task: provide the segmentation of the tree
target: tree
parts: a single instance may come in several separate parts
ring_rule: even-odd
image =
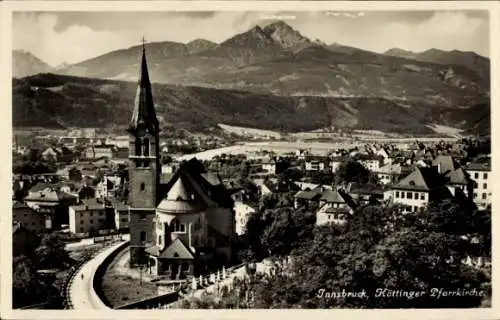
[[[81,171],[76,168],[77,167],[73,167],[69,170],[68,174],[69,176],[69,180],[76,182],[81,182],[83,178],[82,175]]]
[[[68,265],[71,261],[69,257],[68,253],[65,249],[65,244],[59,234],[52,232],[54,233],[46,234],[42,239],[40,245],[35,251],[38,260],[37,265],[40,269],[63,268]]]
[[[342,182],[355,182],[364,184],[370,181],[370,171],[362,165],[356,161],[352,160],[349,160],[340,164],[336,171],[335,176],[335,183],[339,184]]]
[[[312,236],[298,236],[300,244],[284,243],[283,238],[292,239],[289,228],[294,225],[293,218],[282,213],[273,213],[276,218],[270,228],[265,227],[263,245],[276,254],[281,254],[291,248],[292,263],[285,270],[265,276],[261,281],[253,283],[248,289],[256,299],[250,307],[269,308],[281,307],[324,308],[340,307],[347,308],[393,308],[478,307],[485,297],[477,296],[442,296],[438,299],[432,296],[434,288],[450,291],[464,289],[488,290],[489,275],[462,263],[462,259],[470,253],[469,242],[463,233],[488,234],[485,227],[488,219],[483,214],[462,210],[453,203],[445,203],[414,214],[406,214],[398,207],[383,208],[374,206],[359,207],[344,226],[323,226],[315,228]],[[331,292],[366,292],[366,298],[342,297],[333,299],[317,298],[322,289]],[[419,296],[408,297],[394,294],[397,290],[408,292],[425,292]],[[465,228],[461,224],[471,218],[479,225]],[[454,222],[453,218],[461,220],[460,224]],[[273,242],[267,237],[280,240]],[[391,291],[383,293],[384,288]]]

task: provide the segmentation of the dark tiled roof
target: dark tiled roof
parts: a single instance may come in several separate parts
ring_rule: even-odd
[[[467,185],[468,183],[468,174],[461,168],[459,168],[447,174],[447,178],[449,179],[450,183],[455,184],[460,184]]]
[[[320,200],[323,201],[330,203],[344,203],[346,202],[340,193],[336,190],[325,190],[321,195]]]
[[[424,190],[429,191],[441,187],[445,185],[445,179],[437,172],[436,168],[433,167],[429,168],[417,168],[410,174],[398,182],[395,187],[396,189],[419,190]]]
[[[193,259],[194,255],[188,247],[178,238],[177,238],[164,250],[160,253],[159,257],[161,258],[172,259]]]
[[[432,165],[435,166],[441,165],[441,172],[444,174],[454,171],[456,167],[453,160],[451,156],[444,155],[440,155],[433,160]]]
[[[197,203],[196,207],[218,204],[220,206],[228,208],[232,208],[234,202],[226,188],[221,184],[213,185],[210,180],[204,177],[209,177],[202,163],[195,158],[181,164],[180,168],[175,172],[167,184],[162,185],[163,191],[163,199],[160,203],[165,201],[164,205],[168,202],[176,201],[176,199],[172,199],[169,194],[176,184],[175,189],[179,192],[184,188],[189,195],[190,199],[185,199],[182,201]],[[190,198],[193,194],[194,199]]]
[[[90,199],[84,199],[80,201],[82,202],[78,205],[71,206],[75,211],[79,211],[96,210],[104,209],[105,208],[103,203],[98,202],[97,199],[92,198]]]
[[[304,190],[300,191],[295,194],[295,198],[297,198],[307,200],[311,200],[319,198],[321,195],[322,191],[321,187],[316,187],[315,189],[311,190]]]
[[[475,171],[491,171],[491,159],[489,158],[483,159],[485,158],[481,159],[478,159],[480,160],[471,163],[467,166],[466,170]]]

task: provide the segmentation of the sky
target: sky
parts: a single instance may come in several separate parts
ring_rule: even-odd
[[[233,12],[224,11],[174,12],[14,12],[13,17],[12,44],[14,49],[27,50],[53,67],[65,63],[76,63],[111,51],[138,45],[143,36],[150,42],[166,41],[187,42],[195,39],[202,38],[219,43],[235,35],[246,31],[256,25],[264,25],[280,18],[309,39],[318,39],[329,44],[333,42],[376,52],[382,52],[395,47],[417,52],[433,48],[445,50],[454,50],[473,51],[489,58],[489,23],[487,11],[461,11],[340,11],[262,12],[249,11]]]

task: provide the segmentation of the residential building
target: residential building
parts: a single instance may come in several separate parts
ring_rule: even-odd
[[[101,230],[107,230],[114,229],[114,212],[106,207],[105,203],[96,199],[83,199],[79,205],[69,206],[69,228],[71,232],[76,234],[85,233],[96,233]]]
[[[235,217],[236,227],[235,225],[236,234],[241,235],[245,234],[246,232],[246,226],[249,218],[252,213],[256,212],[256,209],[249,205],[241,201],[235,201],[234,204]]]
[[[485,208],[492,203],[491,168],[491,158],[487,157],[477,159],[466,167],[466,170],[470,177],[474,181],[473,196],[473,201],[481,208]]]
[[[26,205],[45,217],[45,229],[59,229],[62,224],[68,224],[68,207],[77,203],[78,201],[78,197],[63,191],[60,191],[56,185],[37,184],[29,190],[28,194],[24,199]]]
[[[403,206],[406,212],[415,212],[426,207],[431,202],[443,199],[451,196],[449,190],[445,187],[446,181],[443,176],[438,173],[436,167],[426,168],[416,168],[414,171],[394,185],[392,187],[392,201]]]
[[[330,156],[329,166],[330,166],[333,173],[335,173],[341,164],[347,161],[347,158],[342,156],[332,156],[331,158]]]
[[[129,230],[129,207],[125,204],[119,201],[115,201],[111,203],[114,210],[115,229],[119,231],[125,231]]]
[[[392,160],[394,160],[390,157],[390,153],[391,153],[387,148],[381,147],[375,152],[375,156],[377,156],[381,157],[382,161],[382,165],[384,165],[384,166],[392,164]]]
[[[368,204],[373,203],[377,201],[382,201],[384,197],[384,189],[377,185],[369,183],[364,184],[356,183],[349,183],[346,187],[346,191],[353,200],[358,204]]]
[[[327,163],[327,159],[324,157],[314,157],[310,156],[305,159],[305,170],[308,171],[324,171]]]
[[[437,167],[437,170],[439,174],[446,175],[454,171],[457,167],[457,166],[454,162],[451,156],[445,155],[438,155],[432,162],[432,166]]]
[[[13,209],[13,213],[12,220],[18,222],[20,226],[21,226],[32,232],[39,233],[43,232],[45,229],[45,222],[46,220],[44,214],[41,214],[25,204],[24,202],[14,201],[12,211]]]
[[[447,180],[447,185],[451,193],[455,194],[456,189],[459,189],[471,202],[474,201],[473,196],[474,183],[467,172],[463,168],[459,167],[453,171],[448,172],[445,176]]]
[[[393,163],[389,163],[381,167],[376,171],[375,172],[377,175],[379,182],[384,185],[394,183],[399,180],[399,179],[402,174],[402,169],[401,164],[397,163],[391,164]]]
[[[380,156],[374,155],[358,154],[356,157],[357,161],[370,171],[373,172],[377,172],[379,169],[382,162],[383,164],[383,158]]]
[[[297,192],[294,196],[294,208],[298,208],[301,206],[308,206],[316,204],[319,204],[319,200],[321,197],[321,195],[325,189],[325,188],[319,186],[315,188],[311,190],[311,189],[302,190]]]
[[[321,225],[329,223],[337,224],[341,224],[345,223],[349,215],[352,214],[355,207],[355,203],[354,202],[349,195],[341,190],[324,190],[321,194],[319,201],[319,209],[316,213],[316,225]]]
[[[276,161],[273,159],[266,159],[261,163],[262,167],[262,170],[269,174],[273,175],[276,174]]]
[[[102,181],[98,183],[95,190],[96,194],[96,198],[104,199],[108,198],[112,198],[115,197],[116,192],[120,189],[121,178],[117,176],[107,176],[107,175],[103,177]]]
[[[305,160],[306,158],[309,154],[309,152],[308,151],[303,149],[298,149],[300,150],[296,150],[295,155],[298,160]]]

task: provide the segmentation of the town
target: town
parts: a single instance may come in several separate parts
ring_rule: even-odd
[[[208,160],[185,160],[191,150],[200,151],[198,142],[176,138],[157,144],[160,157],[151,159],[159,162],[159,182],[171,189],[155,210],[168,213],[163,218],[167,227],[178,212],[196,212],[201,190],[197,183],[207,183],[221,194],[218,202],[202,201],[227,210],[225,238],[218,232],[211,236],[212,247],[223,246],[222,261],[202,266],[181,263],[200,255],[195,241],[205,242],[202,235],[187,239],[189,248],[177,236],[169,242],[182,256],[175,259],[171,250],[157,251],[168,238],[161,238],[164,231],[156,230],[157,239],[136,228],[142,229],[130,206],[145,196],[130,189],[137,160],[133,152],[142,152],[127,135],[98,135],[95,129],[80,129],[64,133],[60,136],[38,136],[35,141],[23,142],[16,138],[13,147],[13,254],[30,268],[38,264],[38,273],[33,270],[27,283],[44,282],[60,303],[68,307],[65,287],[76,269],[65,270],[69,265],[91,259],[105,246],[126,238],[137,243],[154,242],[159,246],[148,250],[150,258],[142,261],[139,253],[131,253],[126,260],[130,266],[132,282],[121,279],[117,281],[125,292],[132,283],[149,281],[153,290],[140,291],[129,299],[138,301],[172,292],[178,284],[190,284],[199,277],[197,288],[205,286],[202,278],[214,270],[224,270],[244,262],[241,252],[249,251],[248,239],[253,237],[250,222],[269,209],[292,210],[311,217],[315,226],[330,225],[342,226],[365,207],[388,208],[398,207],[399,212],[408,214],[426,210],[434,204],[451,203],[470,210],[490,213],[492,196],[491,179],[490,137],[466,137],[453,141],[386,143],[346,143],[344,148],[333,149],[320,155],[309,149],[298,149],[294,152],[279,152],[264,149],[246,154],[217,154]],[[18,290],[25,290],[22,301],[14,301],[14,306],[49,304],[37,295],[30,294],[33,284],[22,284]],[[488,268],[491,258],[484,250],[467,256],[464,263],[476,268]],[[87,248],[84,254],[78,253],[76,261],[57,260],[59,254],[69,248]],[[171,232],[185,233],[187,225],[178,219]],[[229,146],[222,140],[213,139],[203,142],[212,147]],[[24,268],[15,268],[14,279],[26,276]],[[59,288],[55,290],[47,279],[59,278]],[[115,307],[130,301],[126,300],[111,302]],[[28,258],[34,249],[36,258]],[[106,283],[112,290],[117,290],[112,284]]]
[[[219,88],[191,87],[169,83],[151,83],[175,73],[174,61],[161,70],[156,42],[114,52],[116,58],[89,63],[94,79],[67,74],[41,74],[15,79],[18,125],[13,131],[12,152],[12,305],[14,309],[64,309],[83,310],[166,309],[410,308],[468,308],[491,307],[491,214],[493,181],[491,139],[488,126],[489,88],[474,75],[468,83],[469,68],[416,59],[376,53],[332,45],[309,40],[280,20],[263,28],[258,25],[196,55],[185,46],[186,76],[203,79],[201,70],[213,62],[214,85],[232,75],[262,71],[271,60],[271,70],[292,69],[278,81],[257,79],[254,83],[236,79],[249,92],[234,90],[233,83]],[[124,72],[135,72],[134,83],[101,72],[109,61],[127,62]],[[263,59],[225,67],[220,56],[234,58],[235,51],[247,58],[259,52]],[[41,127],[32,127],[35,117],[54,110]],[[285,86],[285,82],[299,79],[298,70],[307,74],[304,83]],[[88,106],[85,122],[79,128],[73,121]],[[254,51],[240,53],[239,49],[256,45]],[[263,121],[267,130],[242,126],[258,125]],[[268,82],[278,87],[262,93]],[[323,66],[336,58],[342,64]],[[322,71],[315,77],[308,68]],[[308,61],[319,61],[319,65],[311,67]],[[220,109],[228,114],[213,116]],[[309,82],[322,90],[314,92]],[[245,95],[247,104],[239,106]]]

